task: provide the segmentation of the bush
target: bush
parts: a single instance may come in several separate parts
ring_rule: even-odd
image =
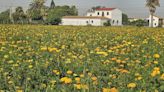
[[[104,23],[104,26],[111,26],[110,20],[108,20],[108,21]]]

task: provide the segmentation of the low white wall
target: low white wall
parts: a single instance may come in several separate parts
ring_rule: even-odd
[[[88,25],[97,26],[103,26],[104,23],[107,22],[107,19],[89,19],[81,18],[83,19],[79,18],[80,19],[76,18],[63,18],[62,21],[62,25],[72,25],[81,26],[79,25],[84,26]]]

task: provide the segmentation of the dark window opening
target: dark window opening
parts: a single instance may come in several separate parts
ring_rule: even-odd
[[[107,12],[107,15],[109,15],[109,12]]]
[[[99,15],[99,12],[96,14]]]
[[[115,23],[114,19],[113,21],[113,25]]]
[[[117,21],[117,25],[119,23],[118,19]]]
[[[104,16],[104,12],[102,12],[102,16]]]

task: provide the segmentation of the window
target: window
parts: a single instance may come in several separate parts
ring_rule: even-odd
[[[109,12],[107,12],[107,15],[109,15]]]
[[[93,19],[91,22],[93,23]]]
[[[97,15],[101,14],[99,13],[98,11]]]
[[[88,21],[85,22],[88,24]]]
[[[115,20],[113,20],[113,25],[115,22]]]
[[[104,12],[102,12],[102,16],[104,16]]]
[[[92,16],[92,14],[89,15]]]
[[[156,22],[154,25],[156,26]]]
[[[118,19],[117,21],[117,25],[119,23]]]

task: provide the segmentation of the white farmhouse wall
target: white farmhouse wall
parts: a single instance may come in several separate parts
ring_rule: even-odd
[[[62,25],[84,25],[82,26],[87,25],[99,26],[103,26],[103,24],[109,20],[111,21],[111,25],[114,26],[121,26],[122,24],[122,11],[116,8],[101,8],[103,9],[98,9],[94,11],[90,12],[87,13],[86,16],[82,17],[78,16],[70,18],[71,17],[67,18],[69,17],[66,18],[66,17],[62,19]],[[100,18],[101,17],[103,18]]]
[[[117,26],[121,26],[122,24],[122,12],[118,9],[114,9],[112,12],[111,25]]]
[[[80,26],[80,25],[84,26],[88,25],[97,26],[103,26],[104,23],[107,22],[107,19],[96,19],[82,18],[63,18],[62,21],[62,25],[71,25]]]
[[[158,27],[159,25],[159,18],[155,16],[153,16],[153,27]],[[152,24],[151,18],[151,14],[149,17],[149,27],[151,27],[151,22]]]
[[[109,18],[112,18],[112,11],[102,11],[99,10],[95,11],[95,16],[101,16]]]
[[[111,10],[95,10],[94,14],[93,12],[91,13],[87,13],[87,16],[91,16],[90,15],[94,16],[98,16],[101,17],[99,16],[109,18],[111,21],[111,25],[116,26],[121,26],[122,24],[122,11],[118,9],[115,9]]]
[[[87,16],[96,16],[95,13],[96,12],[89,12],[88,11]]]

